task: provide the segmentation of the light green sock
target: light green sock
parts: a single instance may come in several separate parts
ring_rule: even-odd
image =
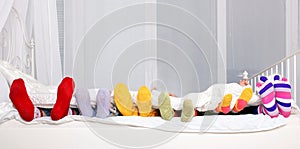
[[[194,114],[194,109],[192,101],[193,100],[187,99],[185,101],[184,99],[183,107],[181,115],[181,121],[184,122],[188,122],[193,118]]]
[[[158,99],[158,103],[159,109],[162,119],[166,120],[170,120],[172,119],[174,115],[174,111],[171,106],[170,98],[168,94],[169,93],[163,92],[159,95]]]

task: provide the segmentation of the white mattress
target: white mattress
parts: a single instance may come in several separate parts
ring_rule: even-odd
[[[144,132],[144,128],[126,126],[124,125],[108,125],[99,123],[94,127],[81,121],[74,121],[57,125],[41,124],[27,125],[16,120],[17,119],[10,120],[0,125],[0,138],[1,148],[76,148],[94,148],[98,147],[105,148],[134,147],[142,147],[171,148],[223,148],[234,148],[241,146],[246,149],[261,148],[297,148],[300,135],[300,115],[293,115],[287,119],[287,123],[285,126],[269,130],[252,133],[200,133],[180,133],[163,131],[156,129],[151,129],[151,133],[144,134],[147,132],[141,134],[135,133],[129,133],[138,130],[143,130],[139,132]],[[161,139],[160,142],[153,142],[155,136],[158,135],[158,139]],[[140,146],[139,142],[146,142],[151,143]],[[112,138],[121,139],[117,137],[123,138],[123,140],[113,140]],[[99,132],[106,133],[101,135]],[[129,144],[124,143],[128,141]]]

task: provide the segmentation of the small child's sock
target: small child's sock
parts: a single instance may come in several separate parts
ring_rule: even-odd
[[[171,120],[173,118],[174,114],[174,112],[172,108],[170,98],[168,93],[164,92],[163,92],[159,95],[158,100],[158,105],[161,117],[163,118],[161,119],[167,120]]]
[[[34,106],[27,93],[25,85],[23,80],[21,78],[13,81],[12,86],[11,84],[10,92],[9,96],[13,104],[19,113],[22,119],[26,121],[32,121],[35,115],[34,113],[35,109]]]
[[[120,83],[116,85],[114,89],[114,101],[116,105],[116,106],[120,112],[123,116],[138,116],[138,111],[136,107],[134,105],[132,99],[132,97],[126,85],[122,83]]]
[[[230,106],[232,99],[232,94],[226,94],[223,98],[219,106],[218,106],[216,110],[217,112],[221,112],[225,114],[229,113],[231,109],[230,110]]]
[[[137,96],[137,104],[139,112],[139,115],[145,117],[151,116],[150,114],[152,110],[152,100],[151,91],[145,86],[143,86],[139,88]]]
[[[291,86],[285,77],[281,79],[279,75],[275,75],[273,85],[274,83],[275,96],[276,102],[278,107],[279,113],[285,117],[289,117],[291,113],[291,100],[292,102],[291,95]]]
[[[193,105],[192,100],[188,99],[186,99],[185,101],[184,99],[183,107],[181,115],[181,121],[183,122],[187,122],[191,121],[191,120],[195,114],[194,108]]]
[[[252,97],[253,93],[252,89],[250,88],[245,88],[242,92],[235,104],[233,110],[233,111],[237,113],[244,109],[248,104],[248,103]]]
[[[263,76],[261,76],[259,81],[256,86],[257,86],[257,89],[258,93],[262,100],[263,107],[261,106],[258,107],[262,110],[258,110],[263,112],[262,113],[269,115],[271,118],[276,117],[278,116],[279,112],[276,104],[275,97],[275,93],[274,88],[272,83],[267,77]]]
[[[81,115],[91,117],[95,116],[95,112],[91,105],[91,103],[89,93],[87,89],[81,88],[79,89],[77,89],[75,95],[76,101],[79,109],[81,113]]]
[[[50,115],[52,119],[53,120],[58,120],[68,115],[69,108],[71,99],[74,91],[75,84],[72,78],[68,77],[65,77],[62,81],[58,87],[57,95],[57,99],[51,112]]]
[[[111,102],[110,104],[111,98],[111,92],[109,90],[105,89],[99,89],[99,90],[96,97],[97,108],[97,112],[96,117],[103,118],[105,118],[109,116],[110,114],[110,110]]]

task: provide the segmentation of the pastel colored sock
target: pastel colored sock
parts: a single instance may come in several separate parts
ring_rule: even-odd
[[[275,75],[273,85],[274,83],[275,96],[276,102],[278,107],[279,113],[285,117],[289,117],[291,113],[291,103],[292,99],[291,94],[291,86],[287,80],[286,78],[282,78],[278,75]]]
[[[223,98],[221,102],[217,108],[216,110],[217,112],[221,112],[225,114],[229,113],[231,109],[230,110],[230,106],[232,99],[232,94],[226,94]]]
[[[123,116],[138,116],[138,111],[136,107],[134,106],[131,95],[126,85],[122,83],[120,83],[116,85],[114,89],[114,101],[116,105],[116,106],[120,112]]]
[[[161,119],[167,120],[171,120],[173,118],[174,114],[174,112],[172,108],[170,98],[168,93],[167,92],[163,92],[159,95],[158,100],[158,105],[161,117],[163,118]]]
[[[151,116],[150,114],[152,110],[152,100],[151,91],[145,86],[143,86],[139,88],[137,95],[137,104],[139,112],[139,115],[145,117]]]
[[[244,109],[248,104],[248,103],[252,97],[253,93],[252,89],[250,88],[245,88],[242,92],[235,104],[233,108],[233,111],[237,113]]]
[[[84,88],[79,88],[81,89],[77,89],[75,93],[75,96],[78,107],[81,114],[81,115],[91,117],[95,116],[95,110],[94,110],[91,105],[90,96],[88,90]]]
[[[52,119],[53,120],[58,120],[68,115],[69,108],[71,99],[74,91],[75,84],[72,78],[68,77],[65,77],[62,81],[58,87],[57,95],[57,99],[51,112],[50,115]]]
[[[263,107],[260,106],[262,113],[269,115],[272,118],[277,117],[279,114],[279,112],[276,104],[275,95],[274,87],[272,83],[267,77],[263,76],[261,76],[259,81],[256,86],[259,95],[262,100]]]
[[[111,94],[109,90],[105,89],[99,89],[99,90],[96,97],[97,111],[96,117],[103,118],[105,118],[109,116],[110,114],[110,109],[111,103],[110,105],[111,98]]]
[[[28,121],[32,121],[34,117],[35,113],[35,108],[27,93],[24,81],[20,78],[13,81],[12,86],[11,84],[10,92],[9,96],[13,104],[17,110],[23,120]]]
[[[181,121],[183,122],[187,122],[191,121],[191,120],[193,117],[195,113],[194,108],[192,101],[193,100],[187,99],[185,101],[184,99],[183,106],[183,107],[181,115]]]

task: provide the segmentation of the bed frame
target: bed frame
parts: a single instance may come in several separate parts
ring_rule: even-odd
[[[13,119],[0,125],[0,144],[1,148],[73,148],[71,149],[92,147],[97,148],[118,148],[122,147],[131,148],[142,148],[139,146],[124,146],[121,144],[117,144],[100,136],[95,133],[95,130],[90,129],[90,125],[81,121],[74,121],[57,125],[49,125],[41,121],[41,123],[32,125],[28,125],[14,119]],[[252,149],[257,147],[278,148],[297,148],[300,136],[300,131],[299,122],[300,124],[299,114],[289,117],[287,126],[268,131],[252,133],[240,133],[234,134],[226,133],[222,134],[206,133],[199,131],[199,133],[180,133],[166,132],[158,130],[152,130],[153,134],[157,133],[168,136],[172,136],[164,142],[160,144],[155,144],[152,146],[144,146],[142,147],[169,148],[193,148],[197,147],[202,148],[239,148],[239,147]],[[287,77],[292,82],[293,90],[293,95],[295,102],[299,97],[297,94],[297,83],[299,83],[297,65],[300,54],[300,50],[285,58],[266,69],[256,74],[249,79],[253,89],[255,89],[255,85],[261,75],[267,75],[277,73]],[[35,43],[33,37],[29,37],[24,29],[24,24],[19,14],[14,7],[12,11],[19,23],[26,46],[30,49],[30,53],[27,53],[27,58],[25,64],[19,64],[19,66],[26,67],[30,66],[30,75],[35,77]],[[107,125],[99,123],[96,127],[98,129],[103,129],[103,131],[114,132],[117,136],[118,133],[123,135],[124,129],[144,129],[129,126]],[[9,36],[6,29],[3,29],[0,35],[4,36],[2,46],[0,43],[0,47],[3,50],[8,50],[10,56],[13,50],[5,46],[4,42],[10,43],[4,40],[9,39]],[[141,138],[137,138],[134,136],[126,138],[129,141],[137,141],[150,137]],[[13,60],[8,57],[6,61],[10,62]],[[74,118],[82,119],[83,118],[79,116]]]
[[[300,62],[298,59],[300,58],[300,50],[297,50],[297,51],[290,55],[275,63],[269,67],[254,75],[249,79],[250,81],[250,85],[251,85],[253,90],[255,90],[255,86],[261,76],[268,76],[274,74],[279,74],[282,76],[286,77],[291,83],[294,103],[295,102],[299,107],[300,101],[298,92],[300,92],[297,88],[299,88],[299,85],[300,79],[296,77],[299,77],[300,75],[300,69],[297,69],[297,64],[299,64]],[[297,85],[298,83],[298,87]]]
[[[23,54],[26,55],[26,59],[24,60],[18,57],[20,59],[20,63],[16,64],[14,64],[16,67],[18,69],[30,75],[34,78],[36,78],[35,69],[36,69],[35,64],[35,41],[33,36],[31,37],[29,37],[29,36],[24,28],[25,28],[25,26],[24,22],[20,16],[19,12],[13,7],[12,7],[11,11],[12,13],[15,17],[18,23],[22,33],[22,38],[26,47],[30,49],[28,50],[31,52],[27,52]],[[2,57],[2,60],[6,61],[12,64],[13,63],[16,57],[12,57],[13,49],[9,46],[12,44],[14,44],[13,41],[8,41],[9,38],[10,40],[10,34],[4,26],[4,27],[0,33],[0,37],[2,37],[2,39],[0,38],[2,45],[0,45],[0,46],[3,52],[4,50],[8,51],[6,58]],[[24,70],[28,70],[25,72],[24,71]]]

